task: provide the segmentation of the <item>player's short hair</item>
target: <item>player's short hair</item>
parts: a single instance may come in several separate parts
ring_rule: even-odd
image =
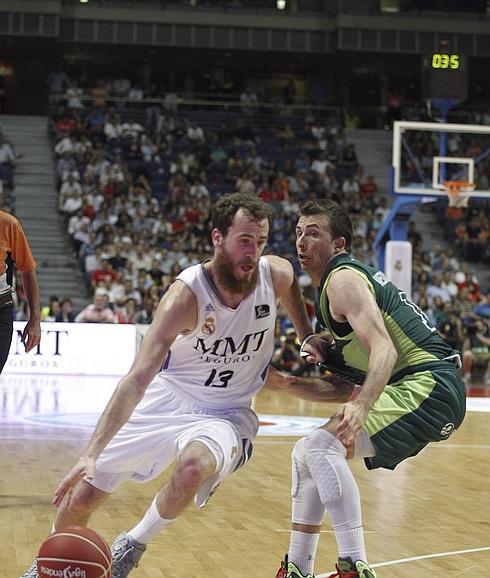
[[[331,234],[333,238],[344,237],[346,241],[345,251],[350,252],[351,248],[353,233],[352,223],[350,217],[341,205],[331,200],[316,199],[306,201],[299,207],[299,215],[304,216],[323,215],[327,217]]]
[[[227,234],[228,230],[232,223],[235,215],[239,209],[243,209],[256,221],[267,219],[271,225],[273,214],[272,209],[258,197],[250,194],[237,193],[233,193],[222,196],[213,206],[211,213],[212,228],[217,228],[223,235]]]

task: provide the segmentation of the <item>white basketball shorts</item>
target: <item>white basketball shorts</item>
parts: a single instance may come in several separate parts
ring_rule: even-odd
[[[219,483],[246,462],[251,455],[252,441],[258,430],[258,419],[255,413],[248,408],[211,410],[197,406],[164,383],[161,377],[157,376],[148,389],[144,399],[137,407],[128,421],[105,448],[97,460],[95,477],[89,482],[98,489],[111,493],[123,482],[129,480],[140,482],[146,482],[160,475],[178,456],[190,442],[197,441],[204,444],[216,459],[217,466],[216,473],[200,488],[196,497],[196,504],[199,508],[204,505]]]

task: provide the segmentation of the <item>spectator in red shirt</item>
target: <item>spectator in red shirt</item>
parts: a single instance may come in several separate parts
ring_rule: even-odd
[[[273,200],[273,196],[269,186],[267,182],[262,182],[261,186],[258,193],[259,198],[261,198],[264,202],[269,203]]]
[[[199,221],[199,217],[203,214],[199,207],[196,200],[191,200],[187,209],[185,213],[185,217],[187,221],[193,224],[195,224]]]
[[[173,233],[181,233],[184,229],[184,222],[180,217],[173,220],[172,225],[172,229]]]
[[[104,281],[109,279],[113,282],[116,277],[116,273],[111,267],[107,259],[102,259],[100,269],[97,269],[92,273],[91,278],[92,286],[95,287],[99,284],[100,281]]]
[[[77,126],[75,120],[71,116],[65,115],[58,120],[55,124],[55,130],[58,135],[68,134],[72,134],[76,130]]]

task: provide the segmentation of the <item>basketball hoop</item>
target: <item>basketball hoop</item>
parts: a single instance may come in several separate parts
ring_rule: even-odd
[[[467,181],[444,181],[443,184],[445,188],[448,197],[448,201],[449,207],[460,208],[467,208],[469,200],[469,195],[463,194],[471,191],[475,188],[475,184]]]

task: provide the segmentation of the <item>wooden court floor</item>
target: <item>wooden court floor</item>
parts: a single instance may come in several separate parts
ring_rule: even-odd
[[[377,569],[379,578],[410,578],[427,576],[441,578],[487,576],[490,571],[490,414],[471,412],[458,432],[447,441],[430,447],[392,472],[366,470],[362,462],[354,462],[352,467],[360,486],[369,559]],[[253,459],[223,485],[205,508],[199,511],[192,509],[149,546],[138,568],[130,575],[136,578],[185,578],[211,576],[218,578],[272,578],[287,547],[290,512],[290,453],[297,437],[263,436],[257,438]],[[18,578],[30,564],[37,548],[50,531],[54,513],[50,500],[56,484],[78,457],[87,439],[87,431],[4,423],[0,430],[0,578]],[[92,518],[91,525],[110,543],[119,532],[131,528],[145,511],[165,477],[145,485],[127,483]],[[335,406],[313,404],[282,395],[263,392],[257,397],[256,410],[262,414],[321,416],[330,414]],[[335,539],[327,519],[323,527],[315,571],[317,577],[328,576],[336,559]]]

